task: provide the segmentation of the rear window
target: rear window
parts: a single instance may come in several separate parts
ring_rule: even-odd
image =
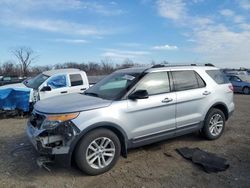
[[[70,77],[71,86],[76,86],[83,85],[83,83],[82,76],[79,74],[71,74]]]
[[[174,81],[174,86],[176,91],[181,91],[193,89],[201,88],[206,86],[205,82],[202,79],[197,73],[191,70],[186,70],[188,71],[173,71],[172,74]]]
[[[206,71],[209,76],[218,84],[224,84],[229,83],[229,81],[225,74],[220,70],[208,70]]]

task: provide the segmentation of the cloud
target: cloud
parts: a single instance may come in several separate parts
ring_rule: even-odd
[[[107,34],[108,32],[109,31],[103,32],[99,29],[93,26],[85,25],[77,23],[61,20],[38,19],[26,18],[25,18],[10,17],[6,20],[7,19],[0,19],[0,23],[1,23],[8,26],[25,28],[32,29],[40,30],[44,31],[60,33],[73,35],[77,35],[90,36]]]
[[[181,0],[157,0],[157,2],[156,3],[159,15],[166,18],[174,20],[178,20],[184,17],[186,13],[186,4]]]
[[[224,9],[219,12],[222,16],[229,17],[227,18],[231,19],[236,23],[241,23],[245,21],[245,18],[243,16],[239,15],[238,15],[233,11],[229,9]]]
[[[106,51],[105,52],[101,54],[101,56],[106,57],[122,60],[128,58],[135,58],[139,56],[149,55],[150,53],[147,51],[130,51],[124,50],[110,49],[106,49]]]
[[[6,26],[16,28],[30,29],[65,34],[69,35],[90,36],[97,38],[103,37],[104,35],[108,35],[123,32],[128,28],[121,27],[117,27],[113,28],[103,24],[99,26],[95,23],[91,24],[85,24],[80,20],[77,22],[72,21],[68,18],[64,18],[60,19],[57,17],[53,19],[55,11],[74,11],[78,11],[82,13],[87,11],[93,13],[101,14],[103,16],[109,16],[121,14],[123,11],[118,8],[118,4],[110,3],[112,4],[101,4],[101,2],[87,0],[83,1],[77,0],[38,0],[40,1],[32,0],[23,0],[21,4],[19,0],[0,0],[0,26]]]
[[[117,44],[124,47],[132,47],[130,48],[142,46],[142,44],[134,42],[125,42]]]
[[[200,61],[216,63],[219,66],[230,67],[249,66],[250,55],[249,51],[250,47],[250,25],[246,21],[244,17],[229,9],[224,9],[218,12],[224,17],[222,19],[218,19],[218,15],[213,15],[213,17],[207,16],[203,16],[197,17],[191,14],[190,5],[184,3],[184,1],[180,0],[177,1],[161,0],[159,5],[159,1],[155,4],[158,6],[163,4],[166,12],[172,7],[181,7],[179,8],[173,8],[171,14],[167,13],[162,12],[163,7],[158,7],[158,14],[165,18],[174,22],[178,27],[186,30],[186,36],[187,40],[191,39],[193,47],[189,48],[190,51],[200,55]],[[245,1],[244,8],[247,9],[247,5]],[[224,22],[226,18],[227,22]]]
[[[72,39],[63,38],[59,39],[54,39],[51,41],[60,42],[74,44],[84,44],[88,43],[88,41],[83,39]]]
[[[27,11],[47,10],[60,11],[67,11],[71,10],[80,11],[84,10],[89,12],[96,13],[106,16],[110,16],[119,15],[124,13],[124,11],[119,8],[118,9],[118,4],[115,4],[115,2],[108,4],[101,4],[100,2],[87,0],[83,1],[79,0],[39,0],[22,0],[21,4],[19,0],[1,0],[0,5],[2,7],[10,7],[15,10],[24,12]]]
[[[250,10],[250,1],[248,0],[239,0],[240,7],[246,10]]]
[[[223,26],[214,26],[205,30],[201,30],[196,33],[196,37],[197,43],[194,49],[197,52],[203,54],[205,59],[212,61],[217,62],[224,66],[231,66],[249,65],[250,53],[249,55],[250,41],[250,31],[238,32],[230,31],[227,27]]]
[[[220,11],[220,14],[224,16],[230,16],[228,17],[233,16],[235,15],[234,11],[233,11],[229,9],[224,9]]]
[[[171,45],[165,44],[167,45],[161,45],[152,47],[153,50],[176,50],[179,48],[176,46]]]

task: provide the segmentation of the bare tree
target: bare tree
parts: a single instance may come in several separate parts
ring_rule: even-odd
[[[101,67],[102,65],[101,70],[102,68],[101,73],[102,74],[106,75],[104,74],[109,74],[113,72],[114,70],[113,62],[111,58],[107,58],[107,56],[105,59],[101,60]]]
[[[17,59],[21,66],[22,74],[23,76],[27,76],[28,74],[28,69],[30,65],[34,62],[37,57],[32,49],[28,47],[19,47],[13,50],[12,51],[13,54]]]
[[[18,76],[20,74],[20,70],[19,68],[14,62],[10,61],[6,61],[6,62],[2,64],[1,68],[2,72],[3,75],[8,76]]]

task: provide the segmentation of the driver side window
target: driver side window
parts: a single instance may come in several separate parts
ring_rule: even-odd
[[[55,89],[65,87],[67,86],[67,82],[66,75],[58,75],[56,76],[55,76],[48,80],[47,85],[51,87],[51,89]]]
[[[143,78],[136,88],[136,90],[147,90],[148,94],[151,95],[160,94],[170,92],[170,86],[169,82],[168,73],[166,72],[153,72],[155,73],[150,73]]]

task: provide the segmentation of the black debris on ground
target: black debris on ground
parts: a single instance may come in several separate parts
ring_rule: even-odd
[[[179,154],[185,158],[190,160],[195,164],[202,166],[203,168],[207,173],[224,171],[229,168],[229,164],[228,164],[226,159],[223,158],[216,155],[216,154],[204,151],[198,148],[191,148],[183,147],[185,148],[180,148],[176,149]]]

